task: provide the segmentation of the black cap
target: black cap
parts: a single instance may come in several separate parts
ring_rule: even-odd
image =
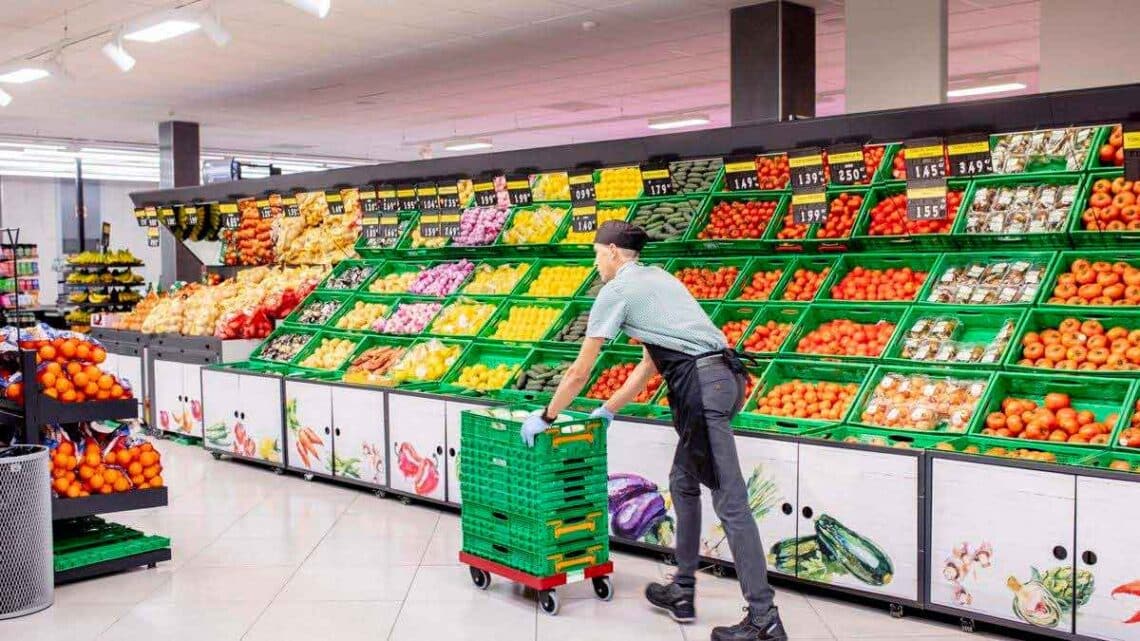
[[[620,248],[627,249],[640,252],[649,240],[647,233],[641,227],[623,221],[611,220],[602,224],[597,230],[594,243],[606,245],[612,244]]]

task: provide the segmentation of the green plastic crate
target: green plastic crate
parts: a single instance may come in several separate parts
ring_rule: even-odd
[[[420,225],[425,215],[417,211],[414,219],[406,233],[402,235],[397,250],[403,257],[420,259],[437,256],[442,253],[446,253],[450,249],[451,239],[441,236],[425,239],[425,245],[414,247],[415,238],[418,234]],[[426,246],[430,242],[433,246]]]
[[[340,374],[351,361],[360,344],[361,337],[350,333],[327,330],[321,330],[307,344],[289,363],[293,371],[302,370],[316,375],[327,374]],[[319,348],[325,339],[341,339],[351,341],[354,345],[345,358],[337,367],[329,369],[303,366],[301,364],[305,359]]]
[[[520,389],[518,385],[523,372],[536,365],[542,365],[552,368],[564,364],[568,366],[575,360],[578,352],[568,349],[558,349],[534,348],[520,366],[520,373],[516,375],[509,385],[495,393],[498,398],[518,403],[542,403],[552,395],[552,391],[548,392],[533,390]]]
[[[457,293],[470,296],[501,297],[508,296],[515,293],[520,285],[535,267],[536,263],[534,259],[527,260],[513,259],[484,259],[476,262],[476,266],[472,274]],[[469,291],[477,274],[482,271],[497,269],[505,265],[518,266],[524,264],[529,265],[517,279],[513,287],[508,291],[501,293],[485,293]]]
[[[902,300],[871,301],[851,300],[846,302],[876,305],[890,303],[913,302],[921,299],[921,294],[929,283],[939,255],[923,253],[907,253],[902,255],[888,254],[846,254],[841,257],[827,278],[822,284],[814,300],[819,302],[828,301],[837,302],[846,300],[831,297],[831,289],[839,284],[854,267],[879,270],[909,268],[914,271],[923,271],[928,273],[923,285],[918,288],[915,297]]]
[[[354,309],[357,303],[374,304],[379,304],[387,306],[388,310],[377,319],[382,319],[387,317],[398,303],[400,299],[396,296],[389,295],[363,294],[357,293],[348,298],[338,311],[328,321],[325,326],[336,331],[345,332],[352,334],[366,334],[371,333],[372,329],[364,329],[360,330],[337,327],[338,323],[349,313]]]
[[[675,193],[684,195],[703,194],[718,191],[723,187],[724,173],[723,159],[719,157],[709,157],[707,158],[684,159],[670,162],[669,167],[673,181]],[[693,165],[702,162],[713,174],[711,183],[687,176]],[[682,177],[690,180],[682,181]]]
[[[903,179],[896,179],[893,175],[893,163],[895,158],[903,148],[902,143],[887,143],[881,163],[872,180],[872,185],[880,185],[885,183],[902,182]]]
[[[158,536],[150,536],[139,534],[139,536],[117,542],[62,553],[58,553],[53,556],[53,569],[56,573],[101,563],[112,560],[170,548],[172,543],[169,538]]]
[[[1140,452],[1133,450],[1110,450],[1088,458],[1080,462],[1082,466],[1100,469],[1140,474]]]
[[[1055,267],[1055,254],[1050,251],[1036,252],[1025,251],[1019,252],[981,253],[977,252],[959,253],[946,253],[941,255],[928,278],[916,302],[941,306],[968,306],[985,305],[991,307],[1004,307],[1009,308],[1029,306],[1033,301],[1027,300],[1017,289],[1018,297],[1013,298],[1013,302],[1007,303],[990,302],[986,303],[963,303],[951,301],[941,302],[937,295],[942,279],[947,278],[947,270],[951,268],[967,268],[974,265],[988,266],[999,263],[1015,264],[1021,262],[1028,263],[1037,268],[1040,275],[1039,279],[1038,290],[1034,296],[1038,296],[1050,281]]]
[[[870,235],[871,213],[884,198],[906,193],[906,185],[900,182],[873,187],[867,192],[862,209],[856,221],[852,234],[854,244],[862,250],[874,252],[923,251],[940,251],[957,249],[957,245],[950,232],[937,234]],[[947,181],[949,191],[961,191],[965,197],[968,190],[969,180],[951,180]]]
[[[493,461],[496,468],[507,467],[514,461],[518,462],[517,469],[508,471],[523,473],[535,469],[546,471],[555,470],[561,465],[573,466],[606,454],[606,421],[580,413],[564,411],[548,430],[536,436],[534,446],[530,447],[523,443],[519,435],[527,414],[540,407],[529,405],[517,405],[504,408],[464,410],[461,419],[461,438],[487,450],[491,455],[509,459],[505,462]]]
[[[496,317],[501,306],[508,304],[500,297],[466,296],[452,296],[443,301],[443,307],[424,331],[424,334],[441,337],[474,338],[482,334],[487,327]],[[466,328],[470,331],[456,334],[447,334],[440,331],[436,324],[447,309],[451,306],[469,304],[490,305],[492,309],[488,317],[480,324]]]
[[[1127,411],[1127,401],[1132,398],[1134,380],[1126,378],[1094,377],[1072,375],[1061,378],[1050,374],[998,372],[991,386],[991,391],[982,409],[975,413],[969,434],[993,442],[1022,445],[1041,442],[1025,439],[982,434],[987,414],[1000,410],[1002,401],[1008,397],[1033,400],[1040,406],[1044,404],[1045,394],[1052,392],[1065,393],[1070,396],[1074,410],[1091,410],[1098,421],[1103,421],[1110,414],[1117,413],[1117,420],[1111,424],[1107,442],[1103,444],[1066,444],[1072,447],[1090,449],[1105,448],[1115,440],[1117,432],[1126,422],[1131,413]]]
[[[593,371],[581,393],[581,397],[584,405],[590,405],[594,406],[603,404],[607,399],[591,399],[586,396],[603,372],[616,365],[626,363],[637,363],[642,359],[640,354],[615,351],[604,351],[598,359]],[[646,402],[631,402],[621,409],[620,414],[643,416],[656,416],[660,411],[652,405],[652,401],[656,394],[652,394]]]
[[[564,171],[553,171],[534,174],[529,176],[533,200],[537,203],[544,203],[565,201],[569,201],[570,197],[570,192],[568,184],[568,172]],[[543,187],[542,183],[555,175],[560,175],[562,184],[566,186],[563,190],[548,194]]]
[[[757,317],[765,307],[763,303],[726,303],[716,307],[709,315],[714,325],[722,330],[727,323],[737,321],[745,321],[744,328],[738,341],[730,342],[729,348],[739,349],[748,335],[747,332]]]
[[[493,341],[511,344],[530,345],[546,340],[553,336],[561,326],[561,321],[565,316],[567,301],[563,299],[545,298],[513,298],[503,303],[498,310],[484,326],[478,338],[487,341]],[[534,340],[510,340],[496,337],[495,334],[501,324],[507,321],[512,310],[517,308],[544,308],[556,310],[557,314],[540,337]]]
[[[408,379],[397,385],[402,388],[413,388],[427,384],[436,385],[441,381],[445,380],[453,373],[460,363],[464,361],[464,356],[468,348],[473,344],[471,341],[459,339],[435,338],[428,338],[426,339],[417,339],[412,342],[408,349],[414,349],[420,345],[434,340],[442,343],[448,346],[455,346],[459,347],[459,352],[454,362],[451,366],[446,368],[442,375],[437,379],[430,380],[418,379]]]
[[[773,294],[770,300],[788,303],[807,303],[816,298],[823,289],[824,285],[840,260],[840,256],[822,256],[802,255],[795,258],[789,269],[790,275],[781,283]],[[799,293],[794,293],[790,290],[794,285],[795,275],[798,270],[810,271],[818,275],[826,270],[827,274],[823,277],[817,290],[812,296],[801,299]]]
[[[518,457],[507,459],[494,448],[482,447],[479,442],[461,441],[462,453],[459,470],[464,501],[470,501],[500,510],[527,515],[541,516],[554,512],[605,507],[607,499],[607,479],[605,455],[588,458],[573,458],[566,461],[554,461],[540,469],[536,466],[524,467],[522,459]],[[517,430],[508,435],[521,442],[521,438]]]
[[[733,282],[728,285],[724,296],[713,298],[701,298],[697,300],[708,301],[715,301],[724,300],[730,294],[740,281],[743,273],[747,268],[751,259],[743,257],[707,258],[677,258],[670,262],[667,269],[672,274],[676,275],[680,270],[688,268],[707,269],[714,272],[727,267],[736,267],[737,275]]]
[[[375,271],[377,266],[373,261],[353,260],[344,260],[337,264],[320,284],[317,289],[329,292],[351,293],[359,290],[362,285],[369,281],[371,275],[366,275],[359,286],[354,288],[338,288],[334,287],[330,284],[332,280],[340,276],[346,271],[351,268],[365,268]]]
[[[1093,127],[1097,130],[1092,135],[1086,155],[1075,167],[1068,168],[1064,157],[1052,157],[1048,160],[1040,159],[1026,166],[1021,172],[1005,172],[995,162],[994,167],[995,174],[1008,175],[1026,175],[1070,171],[1082,171],[1090,169],[1094,160],[1097,156],[1098,145],[1103,142],[1107,133],[1107,127]],[[1001,136],[1019,133],[1032,133],[1036,131],[1047,131],[1066,127],[1043,127],[1042,129],[1030,131],[1008,132],[998,132],[990,135],[990,147],[992,151]]]
[[[1074,246],[1081,248],[1103,249],[1108,248],[1116,248],[1120,250],[1134,250],[1140,247],[1140,229],[1109,230],[1107,221],[1100,224],[1096,230],[1087,230],[1082,214],[1090,208],[1089,200],[1093,193],[1093,187],[1099,180],[1106,180],[1110,182],[1123,177],[1123,167],[1110,167],[1091,171],[1084,179],[1076,201],[1074,214],[1071,218],[1068,232]]]
[[[998,175],[976,178],[965,195],[960,213],[956,218],[952,233],[958,245],[967,250],[997,250],[1004,251],[1011,248],[1041,249],[1069,247],[1068,231],[1074,217],[1080,217],[1077,212],[1082,174],[1075,173],[1021,174]],[[1077,187],[1077,195],[1068,209],[1064,223],[1055,231],[1033,233],[1026,231],[990,233],[968,233],[967,228],[969,216],[978,191],[983,188],[1016,187],[1022,185],[1037,186],[1048,185]]]
[[[537,261],[528,273],[519,283],[515,291],[514,298],[537,296],[530,293],[530,289],[535,281],[539,279],[544,268],[560,266],[580,266],[589,268],[589,271],[573,292],[565,296],[542,296],[546,298],[572,298],[587,287],[595,273],[592,259],[542,259]]]
[[[807,305],[790,303],[783,304],[772,302],[762,306],[752,323],[745,332],[744,337],[740,344],[740,350],[751,356],[774,357],[787,342],[794,327],[807,308]],[[780,345],[776,350],[754,351],[744,346],[758,327],[768,324],[771,320],[779,324],[789,324],[788,331]]]
[[[370,333],[361,340],[354,352],[347,361],[341,376],[341,380],[347,383],[370,387],[376,387],[381,386],[368,382],[347,380],[352,362],[370,349],[387,346],[408,348],[416,341],[412,338]]]
[[[577,543],[567,543],[564,548],[552,553],[536,554],[526,552],[517,544],[495,541],[464,531],[463,551],[485,558],[539,577],[546,577],[580,570],[606,562],[609,558],[608,541],[587,546]]]
[[[626,221],[642,226],[650,232],[650,225],[656,228],[653,211],[659,211],[658,218],[661,222],[661,229],[650,233],[650,241],[642,251],[642,255],[659,255],[683,251],[686,239],[705,208],[707,196],[685,195],[663,198],[641,199],[632,209]],[[665,223],[665,217],[669,215],[666,210],[670,208],[675,208],[681,204],[686,204],[691,207],[692,213],[687,222],[683,222],[684,214],[676,215],[674,224]]]
[[[1011,458],[1003,454],[1013,450],[1024,450],[1052,456],[1053,460],[1039,461],[1030,461],[1037,463],[1047,463],[1057,465],[1077,465],[1088,459],[1097,450],[1084,447],[1067,446],[1047,442],[1004,439],[995,440],[983,437],[965,436],[936,445],[934,449],[970,454],[982,457]]]
[[[946,435],[917,432],[871,429],[861,429],[846,425],[831,429],[826,429],[806,434],[804,438],[838,442],[878,448],[895,449],[930,449],[955,437]]]
[[[787,360],[776,360],[769,364],[752,394],[747,400],[742,411],[733,420],[734,427],[747,430],[769,431],[788,434],[800,434],[810,429],[841,424],[850,415],[871,370],[870,366],[856,363],[833,363]],[[767,394],[772,387],[796,379],[812,382],[831,382],[843,384],[854,383],[857,387],[848,408],[834,420],[799,418],[754,413],[757,400]]]
[[[1102,324],[1106,332],[1113,327],[1121,326],[1130,331],[1140,328],[1140,310],[1120,307],[1108,308],[1090,308],[1074,306],[1065,309],[1054,307],[1029,309],[1016,337],[1012,349],[1008,350],[1004,362],[1005,370],[1026,373],[1049,373],[1048,369],[1019,364],[1024,354],[1021,341],[1030,332],[1038,333],[1050,329],[1057,329],[1062,322],[1069,318],[1075,318],[1080,321],[1094,320]],[[1078,370],[1081,376],[1134,376],[1136,370],[1102,370]]]
[[[429,305],[433,304],[441,306],[428,321],[426,326],[418,332],[400,334],[387,331],[379,332],[387,335],[400,336],[416,336],[426,334],[432,323],[444,304],[445,299],[435,299],[423,297],[401,296],[399,302],[389,311],[388,318],[393,317],[403,306],[420,305]]]
[[[507,384],[516,377],[520,367],[530,354],[530,349],[499,345],[480,343],[474,343],[466,350],[463,357],[447,376],[441,382],[441,387],[472,391],[488,394],[495,392],[498,388],[493,388],[470,390],[459,383],[459,379],[464,369],[477,364],[482,364],[494,368],[500,365],[505,365],[514,371],[509,379]]]
[[[1105,311],[1110,309],[1114,311],[1133,309],[1137,306],[1121,305],[1068,305],[1050,301],[1053,297],[1059,278],[1064,274],[1069,272],[1074,262],[1083,259],[1093,263],[1101,261],[1110,263],[1123,262],[1135,268],[1140,268],[1140,257],[1130,252],[1119,250],[1080,250],[1064,251],[1059,253],[1048,278],[1043,281],[1043,285],[1038,293],[1037,305],[1062,310],[1091,310]]]
[[[325,326],[343,311],[345,303],[351,299],[351,294],[347,292],[335,293],[329,291],[315,290],[299,303],[289,315],[283,320],[284,324],[305,328],[317,328]],[[323,321],[314,323],[307,323],[300,320],[303,312],[310,306],[334,301],[338,306],[329,317]]]
[[[792,272],[792,266],[796,259],[792,256],[762,256],[753,258],[742,271],[735,285],[726,297],[729,301],[752,302],[761,302],[774,299],[791,278]],[[760,272],[773,272],[779,270],[780,275],[772,289],[765,298],[747,299],[741,298],[746,288],[751,285],[755,275]]]
[[[613,202],[625,200],[636,200],[642,196],[643,186],[640,177],[640,170],[638,164],[628,164],[624,165],[617,165],[610,167],[604,167],[593,171],[593,180],[595,187],[595,192],[598,197],[599,203],[604,202]],[[615,198],[602,198],[603,194],[598,193],[597,187],[603,181],[603,174],[617,170],[627,169],[632,168],[637,170],[636,192],[631,191],[620,194]]]
[[[481,537],[494,541],[504,541],[526,552],[542,552],[564,544],[585,542],[586,545],[601,543],[601,539],[608,538],[608,514],[605,509],[585,510],[578,509],[568,510],[541,518],[536,518],[512,513],[465,501],[462,507],[461,524],[464,532],[471,532]]]
[[[694,247],[705,250],[716,250],[734,253],[768,253],[772,245],[768,238],[774,225],[786,212],[789,206],[790,196],[784,192],[766,191],[740,191],[732,192],[713,193],[703,204],[703,208],[692,225],[685,240]],[[766,201],[777,203],[775,212],[758,239],[701,239],[700,234],[708,225],[712,209],[720,202],[737,200],[749,202]]]
[[[1116,167],[1114,163],[1107,164],[1101,161],[1099,155],[1099,150],[1103,145],[1108,143],[1113,130],[1119,124],[1109,124],[1102,127],[1094,141],[1088,164],[1084,167],[1091,172],[1101,169]]]
[[[430,263],[427,261],[418,261],[388,260],[381,264],[375,271],[372,276],[363,284],[359,290],[362,293],[368,293],[388,295],[396,295],[407,294],[406,290],[398,292],[376,292],[372,291],[373,284],[387,276],[394,274],[418,273],[429,267]]]
[[[1015,352],[1020,338],[1020,331],[1026,311],[1021,309],[991,309],[984,306],[964,306],[919,304],[909,307],[899,323],[895,336],[883,354],[882,361],[886,363],[909,365],[951,366],[964,369],[994,370],[1000,368],[1010,353]],[[951,319],[958,322],[958,326],[949,342],[985,347],[993,344],[1002,328],[1008,322],[1012,323],[1013,333],[999,357],[994,362],[977,362],[921,360],[905,355],[910,330],[922,319],[933,321],[940,319]],[[935,351],[930,357],[937,356]]]
[[[546,202],[529,205],[513,207],[506,220],[498,238],[492,247],[508,247],[518,254],[537,253],[544,255],[549,255],[554,247],[552,243],[558,232],[569,217],[570,207],[569,202]],[[549,241],[540,243],[515,244],[507,242],[507,234],[514,226],[519,213],[523,211],[535,211],[544,206],[549,206],[562,212]]]
[[[780,353],[789,357],[802,359],[869,362],[878,360],[882,354],[865,356],[831,355],[802,352],[797,351],[798,344],[805,336],[819,328],[822,324],[835,320],[844,319],[865,325],[886,321],[896,325],[891,337],[883,348],[883,354],[899,332],[898,325],[907,309],[905,305],[898,304],[894,305],[884,304],[870,305],[846,302],[842,303],[822,303],[810,305],[793,327],[788,337],[783,343]]]
[[[792,203],[793,197],[789,197],[785,214],[790,217],[773,220],[774,224],[770,225],[766,237],[776,252],[845,252],[854,246],[853,236],[859,215],[858,210],[852,222],[852,226],[845,236],[837,238],[823,238],[818,235],[824,224],[808,224],[805,238],[779,239],[779,234],[791,223]],[[828,206],[844,192],[859,196],[865,200],[868,190],[867,186],[835,186],[826,188],[825,194]],[[861,203],[859,212],[863,209]]]
[[[280,361],[262,357],[261,355],[266,346],[274,339],[285,334],[300,334],[308,337],[310,342],[313,337],[319,332],[314,329],[303,329],[291,326],[282,325],[277,328],[257,346],[249,356],[249,360],[254,362],[279,366],[289,365],[290,361]],[[303,352],[309,343],[305,344],[298,353]]]
[[[572,342],[566,342],[558,339],[563,329],[580,316],[587,318],[593,304],[593,300],[585,301],[575,300],[567,303],[563,316],[556,323],[557,327],[548,335],[548,339],[542,342],[544,346],[557,349],[571,349],[577,351],[580,347],[582,341]]]
[[[983,409],[993,387],[994,372],[935,366],[913,365],[882,365],[872,371],[853,406],[847,421],[849,425],[862,429],[888,430],[907,433],[930,434],[934,433],[960,436],[968,434],[973,419]],[[900,375],[908,378],[923,377],[930,386],[954,382],[961,383],[958,389],[974,390],[969,393],[976,394],[977,400],[969,415],[938,416],[939,422],[928,430],[904,427],[895,427],[870,422],[863,419],[866,410],[881,382],[887,375]],[[940,389],[931,389],[931,406],[946,402],[945,396]],[[913,412],[920,409],[917,404],[894,408],[888,405],[886,409],[896,409],[902,412]]]

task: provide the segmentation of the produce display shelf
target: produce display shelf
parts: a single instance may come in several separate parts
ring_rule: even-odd
[[[947,251],[957,249],[958,246],[950,232],[925,234],[883,235],[871,235],[870,230],[873,211],[880,202],[888,197],[906,193],[905,183],[895,183],[888,185],[877,185],[868,190],[865,196],[862,209],[857,219],[851,235],[854,243],[860,249],[874,252],[911,251]],[[968,180],[952,179],[947,181],[948,191],[962,191],[964,196],[970,184]],[[956,219],[962,212],[962,208],[967,206],[964,201],[954,215]]]
[[[1011,354],[1018,352],[1027,310],[1009,309],[994,310],[981,306],[962,306],[918,304],[909,307],[899,323],[895,337],[885,350],[880,360],[884,363],[908,365],[921,363],[933,366],[952,366],[956,368],[994,370],[1002,367]],[[919,358],[914,354],[906,354],[911,330],[924,320],[931,324],[931,332],[935,331],[933,325],[941,321],[957,324],[951,338],[937,343],[940,348],[945,342],[956,343],[959,351],[966,346],[982,347],[983,359],[966,361],[956,357],[952,360],[934,360],[940,355],[935,347],[930,359]],[[1012,323],[1013,332],[999,357],[990,363],[984,360],[984,350],[993,344],[1006,323]],[[918,338],[913,342],[922,343],[924,339]]]
[[[934,434],[960,437],[968,434],[977,415],[983,411],[994,387],[994,373],[980,370],[965,370],[952,367],[909,364],[911,365],[882,365],[875,368],[868,377],[856,400],[852,404],[852,409],[846,420],[848,425],[861,429],[919,434]],[[959,411],[939,417],[938,425],[933,425],[928,429],[897,427],[870,422],[865,419],[868,407],[874,398],[881,382],[888,375],[905,376],[912,380],[916,378],[926,379],[926,385],[951,384],[969,389],[977,385],[981,386],[974,403],[962,402],[961,407],[969,407],[970,416],[962,416]],[[921,418],[915,416],[915,412],[934,409],[939,404],[946,403],[947,399],[934,395],[929,400],[931,407],[922,407],[921,401],[911,401],[903,403],[888,402],[884,404],[887,411],[896,410],[902,418],[917,423]],[[968,401],[969,395],[959,392],[963,401]]]
[[[1102,262],[1109,263],[1123,262],[1134,268],[1140,269],[1140,256],[1130,252],[1111,250],[1077,250],[1063,251],[1058,254],[1048,278],[1044,280],[1038,293],[1037,306],[1044,308],[1067,309],[1110,309],[1114,310],[1136,308],[1139,303],[1131,305],[1117,305],[1094,303],[1086,300],[1080,305],[1071,305],[1064,302],[1055,302],[1054,298],[1058,293],[1056,289],[1062,279],[1071,269],[1076,261],[1083,260],[1092,263]],[[1125,293],[1126,297],[1128,293],[1127,287]]]
[[[1079,197],[1083,176],[1079,173],[1056,172],[1052,173],[1005,174],[974,178],[964,196],[952,233],[955,240],[963,250],[1003,250],[1014,247],[1034,250],[1070,247],[1068,232],[1074,217],[1078,217]],[[1031,232],[1027,230],[1015,232],[967,232],[974,203],[981,189],[1014,188],[1023,186],[1040,187],[1046,185],[1062,188],[1070,186],[1076,187],[1076,193],[1057,229],[1052,231]]]
[[[1129,221],[1125,221],[1121,210],[1120,228],[1111,220],[1115,217],[1111,211],[1107,216],[1096,213],[1090,200],[1094,193],[1094,187],[1101,181],[1107,181],[1110,186],[1109,195],[1116,191],[1116,185],[1120,185],[1120,191],[1125,191],[1126,182],[1123,176],[1123,169],[1118,166],[1091,170],[1084,179],[1074,204],[1074,215],[1067,230],[1074,246],[1078,248],[1133,250],[1140,248],[1140,231],[1135,225],[1129,230]],[[1110,197],[1108,209],[1116,209],[1123,210],[1123,206],[1118,206]],[[1136,189],[1134,183],[1129,190],[1134,194]],[[1087,212],[1089,220],[1084,220]]]
[[[172,552],[170,547],[170,540],[162,537],[147,537],[154,540],[136,546],[143,550],[132,554],[123,552],[121,556],[116,556],[66,569],[56,571],[54,575],[55,583],[59,585],[99,576],[121,572],[143,566],[154,568],[158,563],[172,560]]]
[[[853,218],[851,226],[841,237],[820,237],[821,231],[826,228],[826,223],[815,223],[799,225],[806,228],[804,237],[779,239],[780,232],[795,226],[792,217],[792,204],[793,198],[789,197],[784,217],[774,218],[765,235],[776,252],[845,252],[854,246],[853,236],[858,220],[859,212],[864,207],[861,203]],[[840,195],[845,193],[859,197],[865,201],[868,190],[868,186],[830,186],[824,191],[829,212],[827,220],[831,219],[830,209],[832,204]]]
[[[1071,306],[1066,308],[1056,307],[1044,307],[1027,310],[1025,317],[1005,356],[1003,367],[1008,371],[1028,373],[1049,373],[1049,369],[1020,363],[1025,357],[1023,342],[1028,334],[1033,333],[1039,334],[1050,329],[1056,330],[1068,319],[1074,319],[1080,323],[1091,321],[1098,323],[1106,332],[1115,327],[1122,327],[1130,333],[1134,330],[1140,329],[1140,310],[1126,307],[1100,308],[1091,308],[1083,306]],[[1136,376],[1136,369],[1140,369],[1140,364],[1136,364],[1134,370],[1106,369],[1079,369],[1078,373],[1082,376]],[[1085,337],[1082,346],[1086,354],[1090,351],[1086,335],[1078,327],[1076,332]],[[1111,352],[1105,358],[1112,359]]]
[[[890,304],[867,305],[850,302],[813,304],[801,315],[781,347],[780,354],[799,359],[871,362],[879,360],[898,336],[901,331],[901,321],[907,310],[906,304],[888,305]],[[799,351],[798,345],[807,335],[820,328],[823,324],[838,320],[849,320],[862,325],[875,325],[882,322],[894,324],[891,335],[879,355],[864,355],[826,354]]]
[[[733,420],[733,425],[740,429],[766,431],[792,435],[801,434],[808,430],[843,423],[853,412],[861,391],[866,384],[871,370],[869,365],[854,363],[833,363],[787,360],[774,360],[765,369],[751,396],[746,400],[743,409]],[[850,397],[848,405],[835,419],[803,418],[756,413],[757,401],[766,395],[774,386],[797,380],[807,383],[834,383],[842,385],[854,384],[856,388]]]
[[[52,520],[70,519],[85,516],[166,506],[168,502],[168,490],[165,486],[160,488],[140,489],[103,495],[97,494],[85,497],[67,498],[52,498]]]
[[[792,267],[796,260],[794,256],[787,255],[783,256],[761,256],[752,258],[742,271],[736,284],[725,297],[725,301],[738,302],[763,302],[769,300],[776,300],[783,292],[783,288],[792,277],[793,271]],[[779,270],[780,276],[776,278],[771,290],[764,298],[747,299],[742,298],[757,273],[771,273]]]
[[[842,255],[828,276],[820,286],[814,300],[819,301],[848,302],[865,303],[875,305],[891,303],[911,303],[921,301],[923,293],[937,272],[936,265],[941,255],[936,253],[870,254],[861,254],[856,253]],[[866,270],[910,269],[914,272],[925,272],[925,278],[912,298],[868,301],[836,298],[832,294],[832,289],[840,284],[849,273],[858,266]]]
[[[956,434],[914,431],[891,430],[869,427],[855,427],[847,424],[834,428],[827,428],[804,434],[805,439],[827,440],[881,449],[930,449],[961,436]]]

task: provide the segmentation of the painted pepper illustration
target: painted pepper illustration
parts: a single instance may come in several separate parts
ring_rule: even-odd
[[[1114,599],[1118,594],[1122,594],[1140,597],[1140,580],[1127,583],[1118,586],[1112,590],[1111,595]],[[1128,624],[1140,623],[1140,609],[1128,619],[1122,622]]]
[[[234,435],[233,452],[236,454],[252,457],[256,455],[257,447],[255,440],[249,436],[242,423],[239,422],[234,424]]]
[[[419,455],[412,444],[405,442],[396,445],[396,452],[399,472],[407,479],[413,479],[415,493],[422,495],[430,495],[438,486],[440,478],[437,464],[434,457],[426,457]]]

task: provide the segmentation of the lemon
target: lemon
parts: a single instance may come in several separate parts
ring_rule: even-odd
[[[506,264],[495,267],[485,264],[480,264],[475,270],[471,280],[463,290],[464,294],[498,295],[505,295],[510,293],[530,267],[530,263],[521,263],[517,265]]]
[[[429,333],[449,335],[472,335],[477,334],[496,309],[496,305],[473,302],[455,302],[444,308],[432,323]]]
[[[525,244],[538,244],[550,242],[561,223],[568,210],[545,205],[541,205],[534,209],[521,209],[516,211],[510,227],[503,235],[503,243],[512,245]]]
[[[514,306],[508,313],[507,318],[499,322],[492,337],[499,340],[520,341],[526,341],[531,342],[541,340],[561,313],[560,309],[552,307],[532,306]]]
[[[640,168],[632,167],[625,167],[604,169],[600,171],[595,186],[595,194],[598,200],[621,200],[637,198],[641,192],[642,186]]]
[[[532,296],[553,297],[565,297],[572,296],[579,288],[592,270],[589,266],[562,265],[551,265],[542,268],[538,276],[531,284],[526,295]]]
[[[600,227],[604,222],[611,220],[625,220],[628,213],[628,207],[616,207],[598,208],[596,212],[597,220],[596,225]],[[596,230],[587,232],[578,232],[570,228],[560,244],[574,243],[577,244],[592,243],[596,234]]]

